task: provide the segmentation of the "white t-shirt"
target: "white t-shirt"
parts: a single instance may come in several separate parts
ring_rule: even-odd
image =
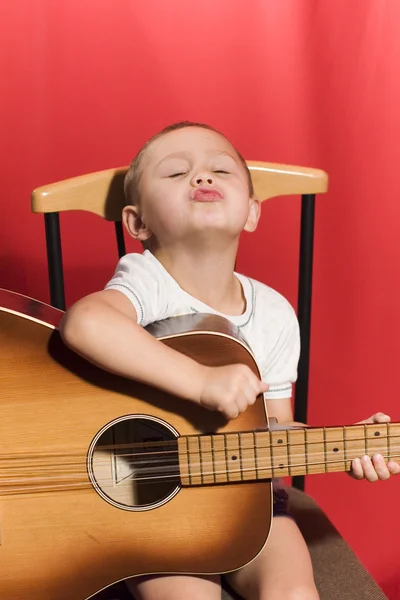
[[[104,288],[119,290],[132,302],[137,314],[138,323],[144,327],[151,323],[170,317],[199,312],[217,314],[229,320],[240,329],[254,355],[263,380],[270,386],[265,399],[280,399],[292,397],[292,385],[296,380],[300,346],[299,326],[294,310],[287,300],[276,291],[264,284],[238,273],[234,273],[241,283],[246,301],[246,310],[241,316],[231,316],[222,314],[188,294],[178,284],[149,250],[145,250],[143,254],[133,253],[125,255],[118,263],[113,277]]]

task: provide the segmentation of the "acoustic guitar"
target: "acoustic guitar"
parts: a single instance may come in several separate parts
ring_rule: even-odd
[[[86,600],[111,584],[131,576],[153,573],[221,573],[235,570],[251,561],[262,550],[270,532],[272,508],[271,477],[349,470],[352,457],[379,452],[388,458],[400,455],[400,424],[270,430],[263,397],[236,419],[227,423],[222,416],[160,391],[107,373],[79,357],[62,343],[57,328],[62,312],[29,298],[0,289],[0,598],[6,600]],[[207,365],[222,365],[241,362],[259,374],[253,355],[237,329],[229,322],[214,315],[175,317],[155,324],[149,329],[160,341]]]

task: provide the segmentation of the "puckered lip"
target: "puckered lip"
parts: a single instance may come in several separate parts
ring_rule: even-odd
[[[191,199],[198,202],[209,202],[218,201],[224,198],[222,192],[216,188],[208,187],[201,186],[193,189],[190,193]]]

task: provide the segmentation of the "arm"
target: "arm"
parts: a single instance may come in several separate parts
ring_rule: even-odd
[[[295,424],[294,421],[292,406],[292,402],[291,398],[286,398],[284,399],[270,400],[266,399],[266,405],[268,417],[276,419],[279,425],[291,425]]]
[[[60,324],[60,333],[66,345],[89,361],[109,372],[159,388],[166,392],[200,404],[209,409],[221,411],[226,418],[235,418],[251,404],[255,402],[257,396],[268,389],[267,385],[260,381],[247,366],[238,364],[221,367],[207,367],[169,347],[156,339],[137,323],[136,311],[128,298],[118,290],[105,290],[86,297],[79,301],[66,312]]]
[[[91,362],[109,372],[151,385],[193,401],[200,397],[201,365],[195,361],[162,344],[138,324],[135,308],[126,296],[115,290],[104,290],[90,295],[80,300],[66,312],[60,324],[60,332],[63,340],[71,349]]]

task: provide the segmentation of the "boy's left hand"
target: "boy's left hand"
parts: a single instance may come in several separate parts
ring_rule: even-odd
[[[363,456],[361,459],[357,458],[352,461],[352,470],[348,473],[355,479],[360,480],[364,478],[371,482],[388,479],[392,475],[400,474],[400,465],[392,460],[386,464],[385,460],[381,454],[374,454],[372,460],[367,456]],[[359,422],[356,424],[373,423],[386,423],[391,421],[390,417],[383,413],[376,413],[368,419]]]

